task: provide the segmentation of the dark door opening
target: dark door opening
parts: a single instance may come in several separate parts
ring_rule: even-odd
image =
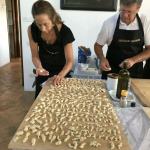
[[[19,1],[17,0],[4,0],[6,1],[6,5],[7,17],[8,29],[9,45],[10,55],[10,59],[15,58],[21,57],[21,40],[20,23],[20,16]]]
[[[23,84],[23,60],[22,53],[21,32],[21,27],[20,6],[19,0],[5,0],[6,4],[7,18],[8,30],[9,46],[10,56],[10,60],[12,60],[16,58],[20,58],[21,59],[22,73],[22,86]]]

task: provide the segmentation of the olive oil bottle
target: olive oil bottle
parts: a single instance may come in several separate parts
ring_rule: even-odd
[[[128,70],[127,69],[126,63],[124,63],[123,67],[124,68],[119,71],[118,80],[117,88],[116,97],[120,99],[121,95],[121,91],[123,90],[127,90],[128,92],[130,81],[130,74]]]

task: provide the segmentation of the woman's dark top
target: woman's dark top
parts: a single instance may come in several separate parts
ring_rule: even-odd
[[[64,46],[69,43],[71,43],[75,40],[73,34],[70,29],[69,27],[68,27],[64,24],[63,23],[59,32],[56,26],[54,28],[57,38],[54,44],[49,44],[44,41],[41,36],[41,32],[35,23],[34,21],[31,26],[31,32],[33,40],[38,44],[39,48],[39,55],[43,68],[49,71],[50,74],[55,75],[53,74],[58,74],[62,69],[64,66],[66,62],[64,50]]]

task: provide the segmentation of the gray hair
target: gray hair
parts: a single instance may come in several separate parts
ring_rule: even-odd
[[[141,5],[143,0],[120,0],[120,4],[127,6],[131,5],[137,3],[135,4]]]

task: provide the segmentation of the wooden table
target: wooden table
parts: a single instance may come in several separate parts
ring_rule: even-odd
[[[150,107],[150,80],[148,79],[132,79],[131,82],[131,87],[133,91],[140,101],[143,106],[146,107]]]
[[[18,142],[14,142],[14,140],[15,136],[14,136],[9,145],[9,149],[18,150],[71,150],[71,149],[63,145],[61,146],[62,145],[57,146],[48,142],[45,143],[41,142],[34,146],[31,146],[31,142],[23,143],[22,144],[22,140]],[[29,117],[30,116],[32,112],[34,107],[39,103],[41,97],[42,98],[45,94],[47,90],[48,92],[49,87],[47,83],[42,90],[42,91],[38,97],[35,101],[27,114],[25,118],[22,122],[19,128],[18,127],[18,131],[22,130],[22,128],[23,130],[26,124],[25,119]],[[124,134],[122,130],[122,127],[120,123],[119,122],[119,126],[118,126],[121,132],[122,141],[123,143],[123,148],[122,146],[121,150],[130,150],[129,145],[127,139],[127,138]],[[89,87],[89,91],[93,86],[95,86],[95,83],[98,85],[96,85],[96,89],[99,89],[100,88],[100,84],[99,83],[97,84],[96,82],[98,81],[95,81],[93,80],[94,83],[92,83],[93,85]],[[99,147],[97,148],[86,147],[86,150],[92,150],[99,149]],[[108,148],[106,148],[100,147],[100,149],[102,148],[103,150],[110,149]],[[83,84],[81,85],[85,86],[87,85]],[[88,81],[89,83],[93,81]],[[108,102],[111,103],[111,102],[112,101]],[[83,78],[82,80],[84,80]],[[70,88],[69,86],[68,88]],[[113,128],[112,130],[114,130]],[[106,146],[108,147],[108,145]],[[83,149],[85,150],[85,148]],[[92,115],[92,112],[91,113]],[[87,122],[86,123],[87,125]]]

